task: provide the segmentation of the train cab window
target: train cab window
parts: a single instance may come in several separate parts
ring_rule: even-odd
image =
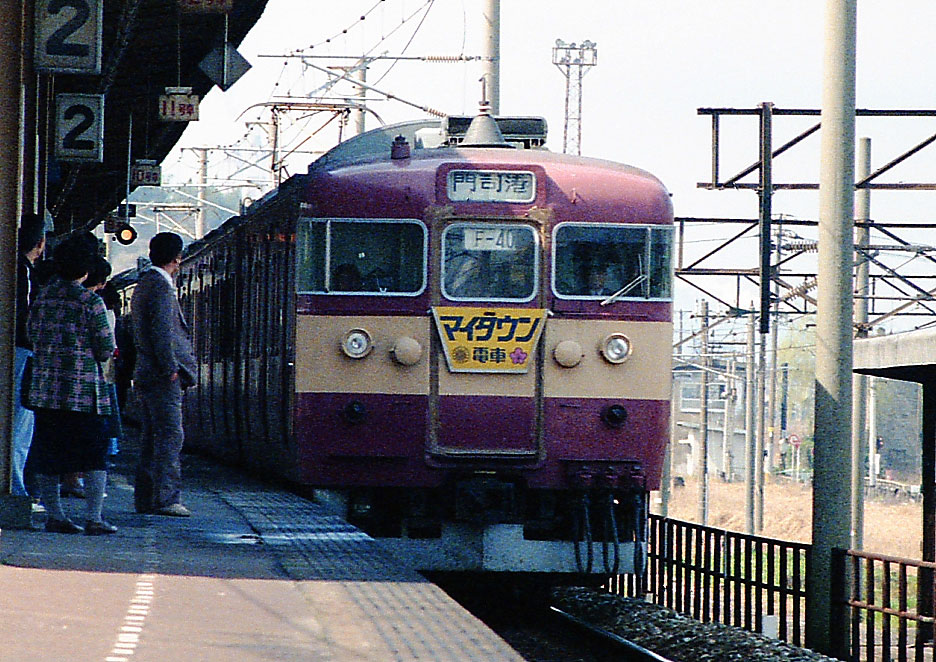
[[[531,226],[457,223],[447,227],[443,233],[442,278],[442,293],[448,300],[465,301],[471,300],[524,302],[534,299],[537,287],[538,243],[534,230]]]
[[[413,296],[420,294],[425,288],[426,274],[426,227],[417,220],[349,219],[300,219],[297,234],[297,290],[301,293],[356,295]]]
[[[553,289],[557,297],[583,299],[671,299],[672,277],[671,259],[672,251],[672,227],[605,224],[561,223],[555,228],[553,242]]]

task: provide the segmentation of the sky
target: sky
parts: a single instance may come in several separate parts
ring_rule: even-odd
[[[562,150],[565,77],[550,61],[555,40],[597,42],[598,60],[583,79],[582,154],[643,167],[660,178],[672,194],[676,216],[756,218],[758,205],[754,191],[703,191],[696,186],[711,176],[711,120],[697,113],[699,107],[753,108],[767,100],[779,108],[820,108],[823,87],[824,3],[820,0],[593,0],[575,3],[553,0],[501,0],[501,115],[544,115],[550,128],[548,148]],[[269,0],[265,13],[238,49],[253,68],[225,93],[215,87],[201,103],[200,121],[190,124],[176,149],[163,162],[164,181],[182,183],[198,179],[193,147],[237,146],[261,149],[268,147],[270,113],[257,105],[284,97],[305,98],[327,80],[325,75],[282,56],[299,53],[330,56],[372,54],[424,56],[481,54],[483,0],[345,0],[341,4],[309,0]],[[857,105],[861,108],[936,108],[931,68],[936,59],[936,3],[924,0],[860,0],[858,10]],[[481,63],[383,62],[372,64],[367,81],[384,92],[452,114],[473,114],[480,96]],[[871,137],[874,169],[935,133],[936,120],[858,119],[856,135]],[[758,153],[757,120],[749,117],[723,118],[721,170],[726,178],[755,161]],[[874,192],[871,216],[877,220],[930,221],[934,193]],[[281,140],[305,151],[325,150],[338,140],[335,121],[321,128],[328,116],[293,114],[283,119]],[[818,181],[818,135],[774,162],[774,181]],[[817,193],[780,191],[774,195],[774,216],[817,219]],[[686,237],[686,261],[706,253],[737,231],[737,226],[691,227]],[[936,146],[901,165],[882,181],[934,181]],[[209,160],[210,181],[237,184],[247,175],[260,180],[270,177],[253,168],[246,170],[214,149]],[[427,117],[417,109],[370,94],[372,108],[388,123]],[[756,238],[736,242],[720,265],[756,266]],[[774,120],[775,147],[798,134],[817,119],[781,117]],[[722,297],[750,301],[755,287],[724,279],[703,282]],[[678,285],[676,308],[690,310],[701,296],[699,290]],[[899,252],[882,258],[906,269],[927,268]],[[289,174],[301,173],[314,155],[296,154],[289,162]],[[348,65],[352,60],[315,59],[316,66]],[[352,87],[335,86],[332,96],[352,96]],[[795,266],[799,271],[815,267],[808,256]],[[261,189],[243,187],[243,195],[256,198]],[[802,237],[816,236],[808,230],[795,229]],[[243,152],[241,158],[259,158],[255,152]],[[928,244],[926,235],[907,239]]]

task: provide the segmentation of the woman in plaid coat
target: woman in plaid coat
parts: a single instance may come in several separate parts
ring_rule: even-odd
[[[113,354],[115,347],[113,334],[109,327],[103,302],[97,294],[82,287],[95,256],[81,240],[69,240],[56,248],[54,260],[56,274],[42,291],[30,309],[27,331],[34,346],[33,373],[27,402],[36,411],[36,424],[31,459],[35,463],[43,501],[49,514],[45,530],[60,533],[84,533],[91,535],[113,533],[117,529],[101,519],[105,483],[107,441],[104,431],[104,422],[114,409],[110,388],[104,378],[101,363]],[[84,471],[87,476],[87,516],[84,528],[72,523],[63,511],[60,498],[59,475]]]

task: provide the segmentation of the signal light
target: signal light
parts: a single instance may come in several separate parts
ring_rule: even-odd
[[[123,245],[128,245],[133,243],[136,239],[138,235],[137,231],[128,223],[122,222],[118,224],[115,234],[115,237],[118,242]]]

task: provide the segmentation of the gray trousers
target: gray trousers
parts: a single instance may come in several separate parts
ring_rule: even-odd
[[[181,502],[181,467],[180,454],[184,440],[181,411],[182,393],[180,384],[178,380],[172,382],[135,384],[135,388],[141,411],[141,448],[140,461],[137,469],[134,494],[135,510],[142,513],[151,512]]]

